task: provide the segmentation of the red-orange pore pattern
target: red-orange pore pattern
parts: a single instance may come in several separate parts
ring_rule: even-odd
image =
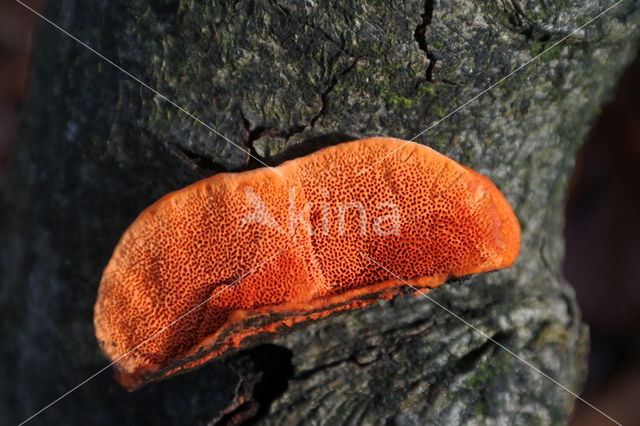
[[[372,138],[340,144],[285,163],[273,170],[266,168],[239,173],[222,173],[169,194],[144,210],[123,235],[103,275],[95,308],[94,322],[101,349],[112,361],[121,358],[115,365],[117,380],[128,389],[199,365],[241,343],[244,338],[307,320],[320,318],[340,310],[359,308],[397,294],[403,285],[388,270],[419,288],[436,287],[451,278],[508,267],[516,260],[520,242],[520,226],[506,199],[489,179],[424,146],[390,138]],[[264,320],[256,322],[247,321],[260,317]]]

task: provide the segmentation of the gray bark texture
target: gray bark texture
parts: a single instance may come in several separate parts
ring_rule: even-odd
[[[634,49],[640,21],[639,2],[627,0],[450,117],[446,115],[613,4],[614,0],[296,1],[291,0],[145,1],[64,0],[47,2],[45,15],[236,143],[237,148],[47,24],[40,25],[32,66],[29,97],[24,106],[9,173],[1,177],[0,243],[1,389],[0,416],[8,423],[22,421],[108,364],[94,337],[92,311],[102,270],[121,234],[141,210],[166,193],[222,170],[237,171],[260,166],[248,153],[272,164],[328,144],[370,136],[412,137],[441,118],[448,117],[417,140],[492,178],[509,198],[524,230],[520,257],[513,268],[446,284],[429,296],[563,384],[579,393],[585,375],[588,334],[576,307],[574,295],[561,273],[564,199],[576,149]],[[212,362],[199,370],[127,393],[116,384],[108,368],[33,419],[32,424],[229,424],[249,420],[262,424],[488,424],[565,424],[575,402],[573,396],[430,300],[408,294],[359,311],[347,312],[263,339],[261,344]]]

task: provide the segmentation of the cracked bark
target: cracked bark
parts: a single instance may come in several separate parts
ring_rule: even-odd
[[[260,157],[261,155],[255,148],[256,141],[260,142],[259,140],[264,137],[269,138],[278,138],[287,142],[293,137],[313,128],[318,120],[324,115],[327,107],[327,98],[340,79],[347,75],[355,66],[358,62],[358,58],[350,58],[351,62],[341,71],[332,76],[326,88],[319,94],[320,102],[320,106],[317,113],[310,118],[307,124],[302,125],[298,125],[292,128],[281,130],[260,126],[253,126],[241,110],[242,119],[248,136],[245,144],[249,147],[251,154],[255,157]],[[277,155],[272,158],[263,158],[263,160],[275,165],[292,156],[283,152],[284,155]],[[307,145],[314,145],[318,148],[324,146],[327,141],[326,136],[318,139],[316,144],[313,139],[307,139]],[[246,168],[252,168],[263,166],[252,157]],[[334,136],[330,141],[341,142],[354,139],[350,137],[339,137],[337,141]],[[269,139],[265,143],[270,143]]]
[[[433,70],[437,60],[433,53],[428,48],[426,37],[426,32],[427,28],[431,22],[433,15],[434,0],[427,0],[424,7],[424,11],[421,17],[421,21],[414,33],[414,37],[422,51],[424,51],[429,61],[425,74],[425,78],[427,82],[433,82]]]
[[[9,174],[0,178],[0,308],[3,314],[0,354],[3,381],[0,410],[9,423],[22,420],[105,365],[93,336],[92,309],[101,272],[123,230],[143,208],[164,194],[215,172],[255,167],[246,152],[274,164],[332,143],[379,134],[409,139],[564,35],[602,11],[601,1],[581,0],[511,2],[442,1],[364,2],[233,1],[197,2],[167,0],[161,3],[62,0],[47,3],[46,15],[244,148],[233,147],[49,27],[43,26],[37,39],[28,100],[25,104]],[[101,374],[41,414],[43,422],[74,424],[202,424],[251,418],[262,424],[564,424],[574,402],[571,396],[427,300],[408,295],[359,311],[340,314],[260,341],[286,350],[270,352],[260,345],[183,376],[152,385],[130,394],[118,388],[109,373]],[[587,339],[571,290],[561,277],[563,200],[573,156],[601,102],[634,49],[639,10],[629,1],[585,30],[454,115],[418,140],[491,177],[507,195],[523,225],[522,255],[514,268],[445,285],[429,295],[572,389],[580,390]],[[266,375],[275,368],[268,360],[279,362],[280,374]]]

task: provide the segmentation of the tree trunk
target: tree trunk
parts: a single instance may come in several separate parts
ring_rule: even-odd
[[[410,139],[437,120],[446,118],[417,140],[490,177],[504,191],[524,227],[521,254],[514,268],[444,285],[429,296],[577,393],[583,381],[588,338],[571,290],[560,274],[564,198],[575,152],[593,118],[634,49],[640,10],[628,0],[451,116],[452,111],[611,5],[613,0],[412,1],[338,1],[246,0],[206,2],[170,0],[154,1],[48,1],[45,15],[230,139],[230,143],[46,23],[42,24],[37,38],[30,85],[8,174],[2,177],[0,239],[0,308],[2,312],[2,418],[22,421],[107,364],[93,336],[92,310],[101,273],[121,233],[142,209],[167,192],[222,170],[240,170],[261,166],[249,153],[269,165],[331,143],[377,135]],[[116,384],[107,369],[35,418],[46,424],[180,424],[231,423],[253,418],[264,424],[564,424],[575,402],[572,395],[426,298],[407,295],[358,311],[350,311],[263,340],[265,344],[210,363],[196,372],[148,386],[130,395]]]

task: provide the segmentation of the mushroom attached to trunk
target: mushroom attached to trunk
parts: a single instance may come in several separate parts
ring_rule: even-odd
[[[115,363],[116,378],[127,390],[196,367],[255,336],[340,311],[361,308],[382,299],[388,299],[408,288],[398,277],[423,290],[439,286],[448,279],[509,267],[519,254],[520,225],[504,196],[489,179],[422,145],[389,138],[371,138],[336,145],[287,162],[274,169],[265,168],[239,173],[220,173],[165,196],[143,211],[122,236],[103,274],[94,313],[96,335],[103,353]]]

